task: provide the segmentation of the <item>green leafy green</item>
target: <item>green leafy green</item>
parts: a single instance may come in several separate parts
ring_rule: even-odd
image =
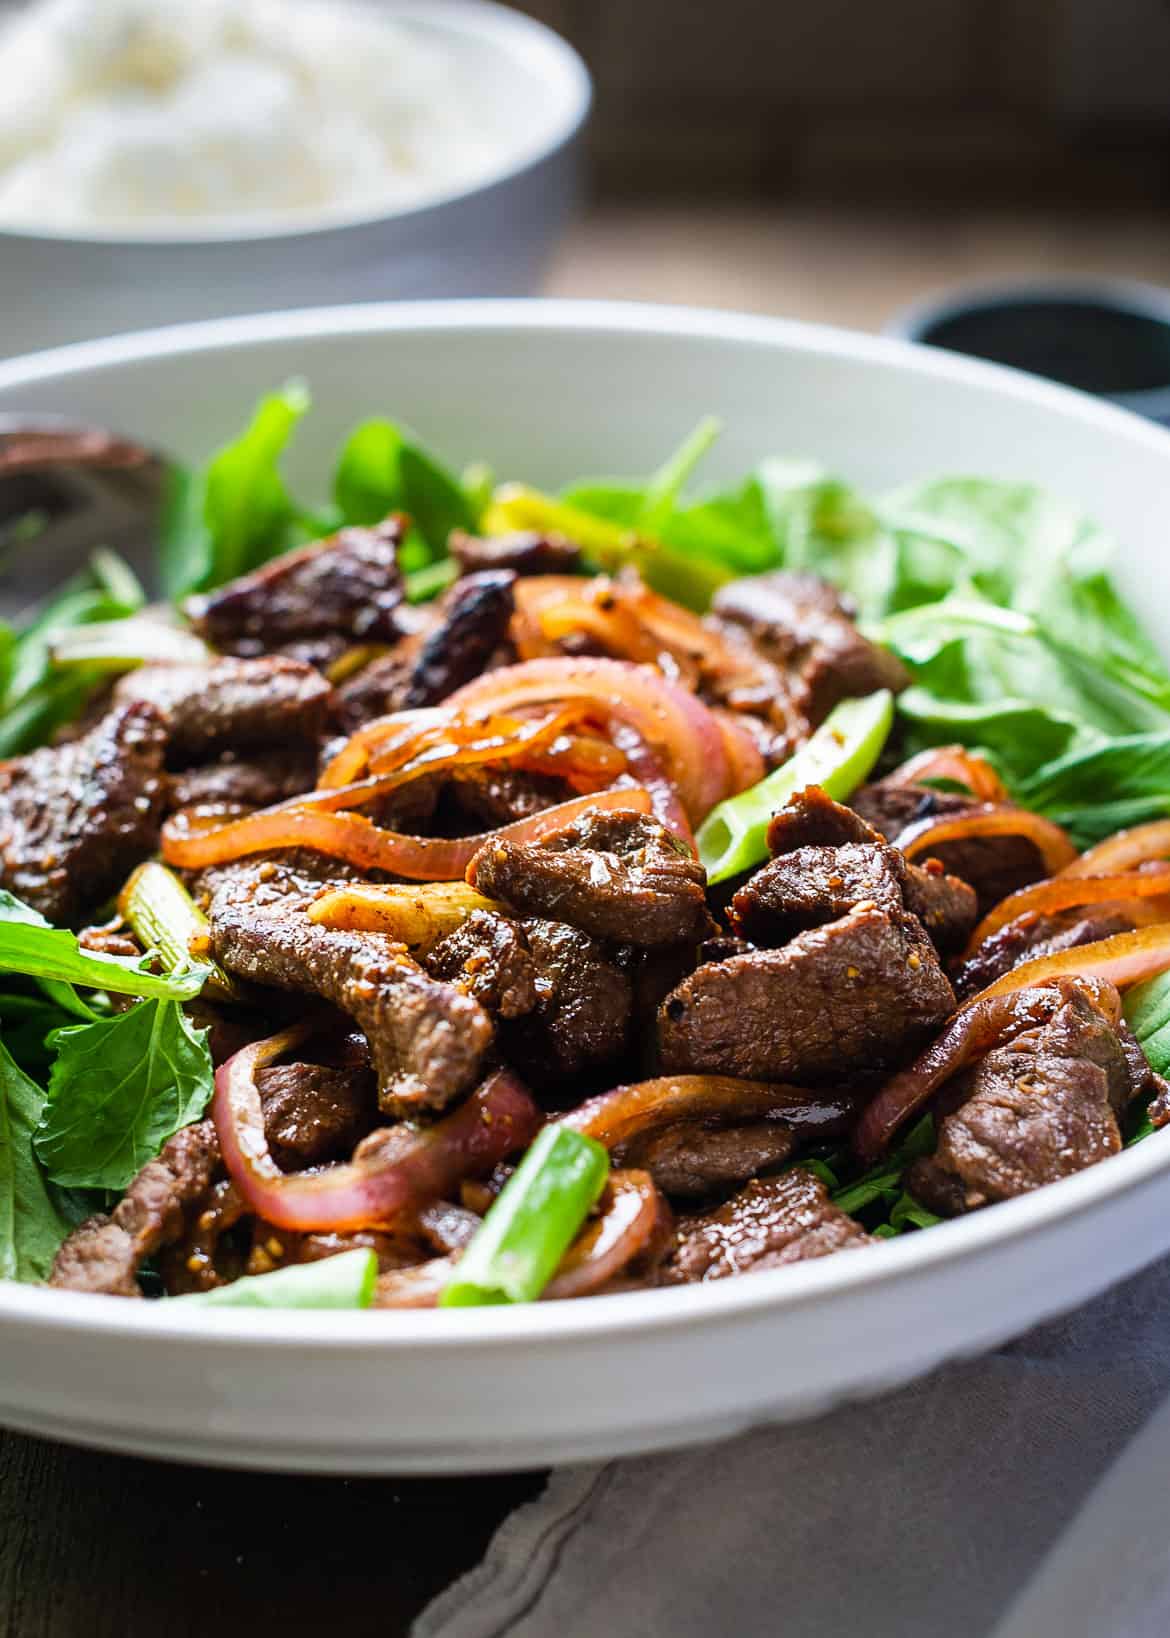
[[[36,984],[48,1001],[63,1012],[87,1020],[98,1016],[93,1007],[78,995],[72,983],[40,975],[34,975]],[[0,923],[10,922],[48,929],[52,926],[40,913],[6,890],[0,888]],[[0,949],[2,949],[4,934],[0,925]],[[4,959],[0,956],[0,968]]]
[[[1123,1005],[1125,1016],[1154,1072],[1165,1077],[1170,1073],[1170,971],[1131,987],[1125,994]]]
[[[176,598],[194,590],[207,590],[255,568],[304,537],[303,516],[287,490],[280,471],[280,461],[297,426],[311,404],[304,384],[293,382],[260,401],[245,432],[219,450],[199,473],[176,473],[164,523],[161,556],[164,583],[169,595]]]
[[[40,980],[44,979],[140,997],[187,1000],[198,994],[210,971],[206,966],[193,964],[177,972],[160,974],[149,971],[143,959],[117,957],[81,949],[75,934],[40,921],[0,919],[0,972],[17,973]]]
[[[377,1276],[377,1256],[369,1249],[357,1249],[320,1260],[261,1275],[245,1277],[207,1292],[192,1293],[168,1299],[168,1306],[177,1303],[202,1307],[247,1307],[313,1309],[367,1309],[373,1300]]]
[[[477,527],[480,504],[452,472],[401,427],[385,419],[371,419],[358,426],[348,439],[340,455],[334,479],[334,498],[344,523],[369,525],[379,522],[391,511],[407,513],[412,523],[412,536],[400,555],[404,569],[416,570],[445,555],[450,532],[457,528],[472,531]]]
[[[1120,737],[1057,757],[1018,779],[1016,790],[1021,801],[1040,810],[1070,831],[1083,847],[1124,828],[1170,815],[1170,727],[1161,732]]]
[[[119,620],[134,614],[143,604],[142,590],[129,568],[112,552],[96,552],[87,568],[70,580],[32,615],[18,632],[0,625],[0,759],[17,755],[42,743],[56,728],[78,717],[91,693],[103,681],[103,668],[85,665],[57,668],[53,648],[62,635],[83,626]]]
[[[45,1098],[44,1092],[16,1064],[4,1044],[0,1042],[0,1278],[27,1281],[43,1280],[48,1276],[54,1255],[72,1225],[50,1192],[32,1146],[32,1136],[40,1118]]]
[[[123,1189],[174,1133],[202,1115],[213,1091],[213,1071],[204,1031],[195,1030],[176,1001],[153,998],[109,1018],[59,1030],[55,1040],[57,1052],[49,1080],[47,1100],[35,1133],[34,1147],[49,1179],[64,1187]]]

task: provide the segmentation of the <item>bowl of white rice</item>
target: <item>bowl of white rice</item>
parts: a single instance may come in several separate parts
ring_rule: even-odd
[[[568,217],[575,195],[579,136],[591,103],[588,72],[569,46],[539,22],[484,0],[30,0],[0,0],[0,355],[152,324],[308,305],[398,297],[522,294],[535,289]]]

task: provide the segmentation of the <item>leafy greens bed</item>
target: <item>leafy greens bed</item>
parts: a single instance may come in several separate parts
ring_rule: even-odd
[[[316,508],[287,489],[281,458],[310,404],[307,390],[295,383],[263,400],[248,427],[203,467],[177,476],[160,557],[168,597],[215,588],[293,546],[344,524],[372,524],[395,510],[413,522],[400,558],[412,600],[427,600],[455,578],[446,545],[451,530],[560,529],[580,542],[597,570],[633,563],[656,591],[700,611],[721,581],[778,567],[813,570],[850,595],[864,631],[900,656],[913,680],[895,703],[900,754],[956,741],[986,756],[1020,804],[1054,820],[1082,847],[1127,827],[1170,815],[1170,673],[1111,583],[1109,538],[1067,504],[1032,486],[977,477],[937,477],[870,498],[811,463],[770,457],[736,484],[703,485],[700,466],[719,429],[706,422],[645,482],[577,481],[555,497],[514,483],[499,487],[486,467],[455,473],[400,425],[377,419],[355,428],[338,457],[329,504]],[[0,894],[0,1277],[42,1280],[67,1229],[124,1187],[167,1138],[205,1111],[214,1083],[206,1037],[183,1009],[209,978],[207,966],[122,959],[89,951],[9,894]],[[0,629],[0,756],[26,752],[75,719],[110,669],[123,669],[143,631],[142,658],[153,658],[159,626],[137,626],[145,595],[116,555],[105,551],[20,629]],[[842,1207],[884,1237],[936,1221],[902,1187],[907,1164],[932,1146],[929,1116],[868,1174],[828,1149],[810,1161]],[[1170,1068],[1170,974],[1131,989],[1125,1009],[1156,1071]],[[366,1263],[336,1273],[368,1285]]]

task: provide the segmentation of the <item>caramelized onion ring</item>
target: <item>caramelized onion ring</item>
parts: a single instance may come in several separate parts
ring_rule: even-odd
[[[1022,963],[965,1003],[964,1009],[982,1000],[1066,978],[1096,979],[1118,988],[1151,978],[1170,968],[1170,923],[1161,922]]]
[[[253,1212],[278,1227],[301,1231],[358,1229],[383,1224],[407,1208],[417,1208],[455,1189],[463,1178],[488,1171],[507,1155],[528,1145],[541,1125],[541,1114],[520,1082],[507,1071],[496,1071],[457,1110],[419,1131],[402,1126],[385,1129],[385,1141],[361,1158],[314,1172],[284,1173],[277,1167],[268,1147],[255,1072],[302,1042],[316,1026],[310,1021],[243,1048],[216,1071],[212,1113],[228,1173]]]
[[[931,748],[913,757],[883,780],[886,786],[900,787],[930,780],[946,780],[965,786],[978,801],[990,803],[1004,803],[1007,798],[1007,792],[997,772],[985,758],[975,755],[959,744]]]
[[[734,795],[752,787],[764,778],[766,771],[765,762],[758,743],[751,733],[737,718],[735,713],[727,710],[715,708],[713,712],[723,736],[731,774],[729,794]]]
[[[570,1127],[614,1150],[629,1142],[632,1138],[686,1120],[707,1120],[722,1126],[770,1118],[805,1133],[830,1135],[843,1129],[856,1105],[844,1097],[816,1093],[805,1088],[712,1075],[678,1075],[623,1085],[589,1099],[553,1121]]]
[[[1170,859],[1170,819],[1163,819],[1121,831],[1085,852],[1062,871],[1062,875],[1075,877],[1108,875],[1131,870],[1148,862]]]
[[[617,1170],[610,1174],[600,1216],[587,1221],[566,1252],[556,1272],[542,1294],[541,1300],[569,1299],[589,1295],[602,1288],[648,1248],[669,1219],[669,1209],[649,1174],[639,1170]]]
[[[456,718],[445,706],[398,712],[373,720],[352,735],[326,766],[318,781],[318,788],[331,788],[348,784],[359,778],[369,763],[371,752],[381,749],[387,769],[395,766],[395,754],[401,763],[410,759],[418,745],[426,742],[428,736],[449,726]]]
[[[964,954],[969,957],[988,938],[1010,922],[1029,912],[1048,914],[1087,905],[1132,899],[1170,897],[1170,876],[1159,873],[1131,873],[1106,876],[1075,876],[1067,873],[1033,885],[1010,895],[985,916],[974,931]]]
[[[411,880],[434,882],[461,879],[475,853],[487,842],[500,839],[519,843],[532,842],[569,824],[583,813],[599,808],[619,808],[644,813],[651,812],[651,796],[643,788],[631,787],[583,795],[496,830],[458,839],[416,837],[384,829],[353,813],[325,813],[299,806],[265,810],[208,830],[193,829],[190,814],[177,814],[164,825],[161,848],[165,861],[182,869],[200,869],[260,852],[303,846],[346,861],[361,871],[380,870]]]
[[[1002,1042],[1046,1022],[1074,988],[1088,994],[1115,1024],[1121,1012],[1116,989],[1088,978],[1069,977],[1059,982],[1034,981],[1013,991],[998,991],[994,985],[974,998],[954,1015],[941,1035],[910,1065],[892,1077],[863,1110],[853,1135],[853,1148],[863,1162],[870,1165],[883,1153],[896,1130],[921,1109],[941,1086]]]
[[[614,659],[554,657],[523,662],[488,673],[453,693],[447,704],[453,709],[510,712],[529,706],[578,700],[591,704],[600,720],[626,723],[661,761],[692,823],[698,823],[728,792],[731,777],[724,737],[711,710],[684,688],[647,666]]]
[[[989,804],[958,816],[926,817],[908,826],[898,837],[897,845],[909,861],[927,855],[944,845],[979,837],[1018,836],[1033,843],[1042,857],[1048,874],[1055,875],[1076,857],[1075,847],[1065,832],[1052,822],[1025,809]]]

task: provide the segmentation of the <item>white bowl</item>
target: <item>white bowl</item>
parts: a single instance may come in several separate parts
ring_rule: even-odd
[[[145,224],[136,233],[0,229],[0,357],[133,328],[315,304],[395,298],[526,295],[536,289],[576,201],[580,133],[590,107],[591,85],[584,63],[565,41],[537,21],[487,0],[375,0],[389,15],[434,37],[479,89],[489,123],[509,135],[508,157],[472,186],[452,188],[416,205],[379,212],[336,212],[300,219],[260,216],[222,226],[193,223],[182,231]]]
[[[128,1451],[272,1468],[380,1473],[497,1469],[647,1450],[730,1434],[761,1421],[809,1416],[848,1398],[874,1394],[949,1359],[983,1349],[1090,1297],[1170,1248],[1170,1132],[1027,1197],[855,1254],[702,1286],[504,1309],[366,1314],[195,1310],[0,1284],[0,1421],[21,1429]],[[766,453],[811,453],[864,484],[885,484],[947,468],[1041,480],[1085,505],[1125,542],[1119,580],[1160,636],[1170,640],[1170,586],[1164,565],[1164,497],[1170,490],[1170,435],[1128,414],[1053,385],[941,352],[814,327],[712,313],[589,304],[511,302],[399,305],[267,316],[114,339],[0,365],[0,411],[52,411],[102,423],[194,457],[234,429],[259,393],[294,373],[312,382],[318,406],[303,428],[294,465],[300,481],[321,486],[345,429],[371,411],[398,413],[458,462],[482,456],[500,472],[551,485],[585,473],[646,471],[707,412],[727,425],[712,468],[730,477]]]

